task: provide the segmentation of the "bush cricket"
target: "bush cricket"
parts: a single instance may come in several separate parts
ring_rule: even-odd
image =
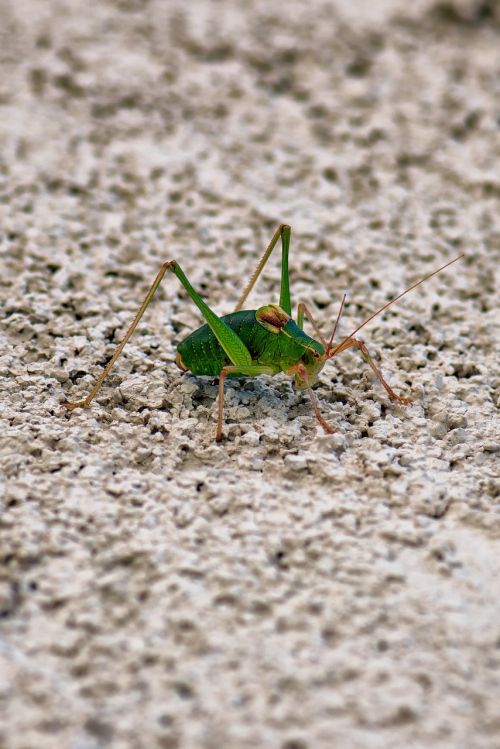
[[[205,324],[186,337],[177,347],[176,364],[183,371],[189,371],[195,375],[218,376],[218,413],[216,441],[221,441],[223,436],[223,404],[224,382],[226,377],[254,377],[262,374],[273,375],[283,372],[293,378],[295,389],[307,390],[315,416],[324,430],[330,434],[334,430],[321,414],[312,388],[326,362],[349,348],[356,348],[386,391],[390,400],[403,405],[409,404],[411,399],[397,395],[382,375],[361,339],[355,337],[357,333],[378,315],[415,288],[463,257],[463,254],[433,271],[381,306],[338,343],[333,343],[345,301],[344,295],[331,336],[327,341],[305,303],[299,303],[296,322],[292,317],[288,263],[291,229],[288,224],[281,224],[275,232],[232,313],[218,317],[203,300],[190,283],[177,261],[171,260],[163,264],[129,328],[106,367],[85,399],[62,405],[70,411],[79,407],[88,407],[135,330],[167,271],[173,272],[204,317]],[[280,238],[281,242],[281,279],[279,304],[268,304],[256,310],[242,310],[243,306]],[[303,329],[304,317],[308,320],[314,330],[318,340],[307,335]]]

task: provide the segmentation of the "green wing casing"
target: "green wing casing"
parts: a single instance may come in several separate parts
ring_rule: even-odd
[[[183,366],[188,370],[197,375],[218,376],[223,367],[231,363],[229,358],[212,331],[208,325],[203,325],[185,338],[178,346],[178,350]],[[248,349],[254,361],[255,347],[252,351],[246,342],[253,337],[254,328],[261,328],[255,320],[255,311],[248,310],[228,314],[220,318],[240,339]],[[242,335],[243,331],[245,340]]]
[[[233,330],[249,351],[253,363],[269,366],[277,372],[284,371],[299,361],[307,349],[323,354],[324,350],[322,345],[308,336],[291,319],[286,323],[278,334],[269,331],[256,318],[257,310],[246,310],[227,314],[220,319]],[[223,367],[228,366],[231,362],[208,325],[203,325],[184,339],[178,347],[182,365],[188,370],[197,375],[218,376]]]

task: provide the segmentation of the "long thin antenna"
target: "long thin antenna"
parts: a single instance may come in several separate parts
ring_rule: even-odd
[[[333,340],[335,336],[340,319],[344,306],[347,295],[344,293],[342,300],[336,320],[333,331],[327,345],[326,352],[327,356],[328,356]]]
[[[360,324],[351,334],[346,337],[329,353],[329,358],[333,357],[342,346],[366,325],[377,316],[408,293],[423,283],[439,273],[465,256],[462,254],[419,280],[395,297],[387,302]]]

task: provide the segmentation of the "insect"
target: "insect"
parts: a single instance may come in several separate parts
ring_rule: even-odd
[[[186,337],[177,347],[176,364],[183,371],[189,371],[196,375],[219,376],[216,441],[221,441],[223,436],[223,398],[225,377],[273,375],[283,372],[292,377],[296,389],[307,391],[316,418],[326,432],[332,433],[333,429],[321,414],[312,388],[326,362],[349,348],[357,348],[386,391],[390,400],[403,405],[409,404],[411,399],[397,395],[386,381],[370,355],[363,341],[354,336],[368,323],[407,293],[460,259],[462,255],[430,273],[384,304],[366,319],[350,334],[334,346],[333,342],[345,301],[344,295],[331,337],[326,341],[306,304],[299,302],[296,322],[292,318],[288,263],[291,229],[288,224],[281,224],[275,232],[232,313],[219,317],[214,313],[192,286],[176,260],[164,262],[133,321],[109,362],[86,398],[80,401],[62,404],[70,411],[79,407],[88,407],[135,330],[167,271],[175,275],[200,311],[207,323]],[[242,310],[243,305],[263,270],[276,245],[281,238],[281,279],[279,305],[268,304],[255,310]],[[303,330],[304,317],[311,324],[319,340],[310,337]]]

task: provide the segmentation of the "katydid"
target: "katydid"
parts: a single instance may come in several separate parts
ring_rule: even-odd
[[[63,404],[70,411],[78,407],[88,407],[100,388],[137,326],[167,271],[175,275],[200,311],[207,323],[187,336],[177,347],[176,364],[183,371],[189,371],[196,375],[219,376],[216,441],[222,441],[224,381],[226,377],[273,375],[283,372],[293,378],[295,388],[307,390],[317,420],[326,432],[332,433],[333,429],[320,413],[316,399],[311,389],[326,362],[338,354],[352,347],[357,348],[386,391],[390,400],[403,405],[409,404],[411,399],[397,395],[386,381],[370,355],[363,341],[354,337],[364,326],[406,294],[462,257],[458,257],[432,272],[383,305],[367,318],[349,335],[334,346],[333,342],[346,297],[342,301],[333,332],[327,342],[307,306],[302,302],[298,306],[296,323],[292,318],[288,265],[291,230],[289,225],[281,224],[274,234],[232,313],[219,317],[214,313],[192,286],[177,262],[173,259],[163,264],[127,332],[89,394],[84,400]],[[241,310],[280,238],[282,247],[280,296],[279,305],[269,304],[255,310]],[[310,337],[303,330],[304,317],[310,322],[319,340]]]

